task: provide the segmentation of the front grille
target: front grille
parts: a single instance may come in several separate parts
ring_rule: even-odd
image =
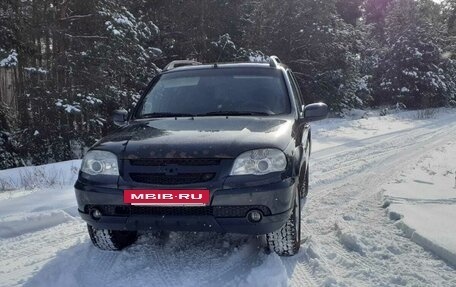
[[[211,180],[215,177],[215,173],[185,173],[174,175],[167,175],[163,173],[153,173],[147,174],[133,173],[129,175],[133,181],[140,183],[154,184],[163,185],[170,185],[189,184],[207,182]]]
[[[165,207],[143,206],[133,206],[99,205],[95,206],[91,205],[87,205],[84,212],[89,213],[91,209],[96,208],[100,210],[103,215],[112,216],[146,215],[169,216],[203,216],[226,217],[224,218],[233,217],[245,217],[249,211],[254,209],[262,211],[263,215],[268,216],[272,214],[268,207],[264,206],[251,205],[247,206],[216,206],[194,207]]]
[[[130,164],[134,166],[163,166],[170,165],[191,166],[215,166],[220,164],[220,159],[212,159],[190,158],[186,158],[182,159],[178,158],[172,158],[168,159],[148,159],[130,160]]]

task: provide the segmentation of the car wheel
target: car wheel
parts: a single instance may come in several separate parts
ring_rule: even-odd
[[[309,190],[309,167],[308,164],[304,175],[302,178],[302,181],[300,185],[300,197],[302,198],[306,198],[308,194]]]
[[[294,205],[292,213],[290,217],[284,226],[280,229],[274,232],[267,234],[266,237],[268,248],[272,251],[276,253],[280,256],[290,256],[294,255],[298,252],[300,247],[301,233],[301,200],[297,193],[295,199]]]
[[[102,250],[115,251],[120,250],[132,244],[136,241],[137,237],[137,231],[120,231],[104,229],[98,229],[88,224],[88,229],[89,235],[93,244],[97,247]]]

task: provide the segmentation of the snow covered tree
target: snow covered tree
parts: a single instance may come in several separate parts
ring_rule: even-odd
[[[349,24],[356,25],[358,21],[362,15],[361,7],[364,1],[362,0],[338,0],[336,3],[337,12],[344,21]]]
[[[442,40],[438,32],[429,20],[428,16],[421,11],[416,1],[410,0],[397,0],[392,3],[391,10],[386,19],[386,39],[389,47],[380,64],[379,69],[380,81],[376,99],[378,104],[400,102],[411,108],[420,108],[445,105],[451,101],[454,96],[454,79],[450,77],[449,70],[451,66],[447,59],[441,59],[442,51],[440,47]]]
[[[368,100],[369,96],[357,89],[362,86],[362,76],[359,71],[360,55],[362,43],[361,34],[356,31],[353,25],[345,23],[337,14],[336,1],[307,0],[301,1],[260,1],[255,5],[250,19],[252,23],[249,28],[248,41],[247,47],[258,49],[269,55],[276,54],[295,71],[307,102],[322,100],[328,103],[333,110],[339,110],[346,107],[361,106]]]
[[[137,1],[134,9],[141,11],[144,18],[157,23],[164,32],[160,34],[160,45],[163,52],[163,58],[158,61],[162,66],[166,65],[169,61],[177,59],[193,59],[201,61],[216,61],[218,56],[214,56],[214,45],[223,35],[228,34],[231,41],[236,44],[241,43],[243,36],[243,15],[242,10],[247,0],[231,0],[221,1],[217,0],[195,1],[169,0],[149,1]],[[223,57],[228,58],[226,53]]]
[[[144,22],[130,12],[127,7],[123,5],[123,1],[102,1],[97,1],[74,3],[74,7],[69,7],[65,22],[65,51],[69,67],[66,76],[71,82],[71,89],[67,89],[68,97],[58,99],[59,107],[78,113],[77,109],[69,109],[70,105],[74,106],[84,114],[87,110],[87,115],[82,122],[87,125],[93,124],[93,128],[101,123],[106,122],[107,113],[120,106],[128,107],[140,91],[141,87],[144,88],[157,71],[153,61],[163,53],[152,44],[157,40],[159,33],[158,27],[150,21]],[[101,109],[105,111],[101,114],[93,113]]]
[[[85,149],[111,129],[110,116],[113,110],[120,107],[129,108],[138,98],[139,94],[159,69],[174,59],[194,59],[204,62],[263,61],[267,55],[277,55],[292,68],[297,77],[307,102],[323,100],[328,103],[333,111],[349,108],[403,102],[410,107],[422,107],[454,104],[456,71],[456,0],[444,0],[441,5],[429,0],[268,0],[215,0],[199,1],[165,0],[149,1],[93,0],[36,1],[8,0],[0,2],[0,68],[14,71],[14,94],[19,108],[5,105],[0,106],[0,153],[9,166],[25,163],[36,164],[79,157]]]
[[[56,111],[56,120],[64,120],[59,124],[65,128],[60,134],[70,147],[89,146],[107,132],[111,125],[110,115],[113,110],[120,107],[128,108],[138,96],[139,92],[144,88],[157,71],[154,60],[162,54],[161,50],[153,46],[159,35],[159,28],[150,21],[141,21],[141,16],[133,15],[123,1],[115,1],[100,0],[96,1],[74,1],[60,11],[59,27],[66,32],[58,38],[62,55],[56,59],[57,63],[51,70],[52,79],[65,79],[64,83],[57,81],[55,91],[50,97],[52,101],[51,105]],[[77,136],[74,135],[73,130],[78,130]]]
[[[103,0],[91,1],[77,0],[58,2],[51,0],[41,1],[12,1],[2,2],[0,8],[0,38],[8,40],[1,43],[0,57],[13,50],[18,60],[18,98],[21,116],[19,123],[10,134],[18,153],[35,164],[70,159],[81,155],[82,149],[92,144],[110,129],[110,113],[116,108],[129,106],[156,73],[157,69],[153,61],[162,54],[161,50],[155,47],[154,43],[158,41],[159,31],[158,27],[150,21],[141,21],[142,15],[135,15],[129,11],[128,2]]]
[[[220,35],[218,41],[215,41],[211,42],[212,47],[210,50],[214,51],[213,52],[212,58],[214,62],[225,62],[232,61],[238,58],[239,53],[238,49],[235,44],[231,39],[230,35],[229,34]]]
[[[371,35],[377,40],[383,43],[385,42],[385,19],[388,12],[388,8],[392,0],[365,0],[364,5],[364,17],[366,24],[373,25],[373,30]]]
[[[14,152],[14,148],[11,142],[12,138],[11,129],[11,123],[12,119],[8,116],[11,115],[11,109],[0,101],[0,169],[5,169],[11,167],[16,166],[20,164],[20,157]]]
[[[456,60],[456,0],[447,0],[443,2],[443,14],[445,25],[446,26],[444,30],[446,31],[448,37],[444,49],[444,57],[449,58]]]
[[[444,8],[445,14],[447,18],[446,20],[448,33],[453,36],[456,35],[456,0],[445,0],[444,3]]]

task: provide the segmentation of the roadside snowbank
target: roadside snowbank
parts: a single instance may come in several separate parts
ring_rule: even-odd
[[[38,166],[22,167],[4,170],[0,170],[0,191],[22,189],[45,188],[55,186],[71,185],[75,182],[81,164],[81,160],[73,160],[50,164]]]
[[[411,240],[444,259],[452,265],[456,267],[456,226],[455,222],[456,216],[456,143],[450,142],[446,145],[438,148],[422,157],[416,166],[412,167],[410,171],[402,173],[396,181],[384,186],[385,206],[389,205],[388,210],[389,215],[392,220],[397,220],[396,226],[400,228]]]
[[[408,111],[382,116],[376,111],[364,112],[365,118],[355,117],[351,120],[340,118],[329,118],[323,121],[312,123],[312,137],[314,141],[312,149],[314,152],[340,145],[349,145],[353,147],[357,147],[357,142],[364,139],[373,138],[377,136],[391,134],[409,130],[419,126],[435,123],[435,118],[425,119],[420,118],[421,111]],[[454,112],[452,109],[439,109],[435,111],[434,117],[438,117],[442,122],[451,117]]]
[[[4,218],[0,218],[0,238],[9,238],[32,232],[34,232],[61,224],[71,220],[76,220],[74,218],[63,211],[59,210],[54,210],[56,211],[27,214],[16,215]]]

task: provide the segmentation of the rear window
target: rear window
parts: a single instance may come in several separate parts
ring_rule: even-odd
[[[138,118],[150,114],[168,113],[200,115],[226,111],[263,113],[269,115],[290,114],[290,102],[281,70],[250,68],[214,68],[210,69],[185,71],[178,71],[161,75],[159,79],[143,100],[138,112]]]

